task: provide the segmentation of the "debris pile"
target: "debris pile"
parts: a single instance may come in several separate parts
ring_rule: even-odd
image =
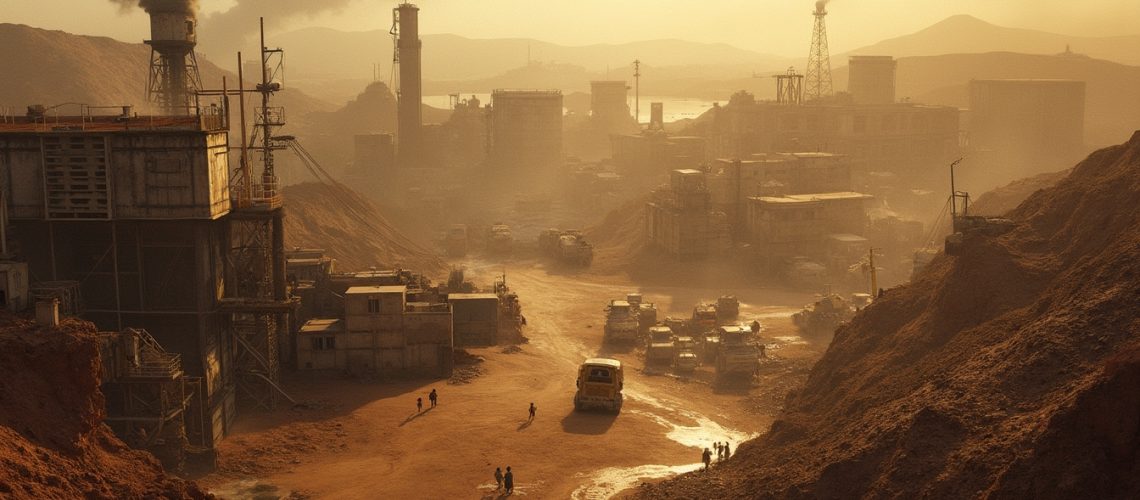
[[[765,436],[741,446],[736,457],[709,472],[689,474],[638,491],[645,498],[808,497],[932,497],[1137,498],[1140,492],[1140,323],[1140,206],[1140,131],[1128,143],[1095,152],[1054,187],[1037,192],[1008,214],[1019,226],[1002,236],[967,238],[960,255],[937,257],[911,284],[890,290],[837,331],[832,345],[811,372],[803,388],[788,396],[786,409]]]
[[[357,271],[373,267],[380,269],[413,269],[426,274],[439,274],[446,271],[446,266],[437,256],[396,229],[381,213],[377,206],[346,186],[314,183],[304,183],[286,187],[283,195],[286,201],[285,233],[287,246],[326,249],[326,255],[335,259],[339,270]]]
[[[92,323],[68,320],[56,329],[42,329],[31,322],[4,315],[0,320],[0,497],[29,498],[209,498],[194,483],[167,476],[158,461],[149,453],[129,449],[104,423],[104,397],[100,390],[102,368],[96,331]]]

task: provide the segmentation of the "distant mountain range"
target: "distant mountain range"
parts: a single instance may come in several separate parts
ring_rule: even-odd
[[[1058,54],[1070,50],[1074,53],[1086,55],[1093,58],[1133,65],[1140,65],[1140,35],[1101,37],[1072,36],[1041,31],[998,26],[968,15],[955,15],[915,33],[885,40],[841,55],[890,55],[898,57],[997,52],[1014,52],[1028,54]]]

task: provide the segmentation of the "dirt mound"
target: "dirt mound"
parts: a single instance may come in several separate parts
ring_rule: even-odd
[[[635,261],[637,256],[645,255],[649,242],[646,232],[646,206],[650,196],[642,196],[626,202],[606,215],[600,223],[583,231],[587,239],[594,247],[594,257],[591,270],[602,273],[611,273],[626,269]]]
[[[101,362],[94,324],[70,320],[56,330],[40,329],[30,322],[5,316],[0,318],[0,497],[33,498],[208,498],[194,483],[166,476],[159,462],[149,453],[131,450],[104,425],[104,402],[100,387]]]
[[[327,255],[337,260],[337,269],[343,271],[364,270],[373,266],[381,269],[401,267],[429,274],[440,274],[446,270],[446,264],[428,249],[413,241],[394,227],[381,213],[377,206],[354,191],[342,185],[304,183],[284,188],[286,211],[285,226],[287,247],[324,248]]]
[[[1040,189],[1046,189],[1055,185],[1069,174],[1070,170],[1046,173],[1014,181],[1009,184],[984,193],[975,201],[970,204],[970,211],[978,215],[995,216],[1001,216],[1017,207],[1031,195]]]
[[[893,289],[837,332],[825,356],[814,367],[804,387],[788,397],[786,410],[767,435],[741,446],[736,457],[711,472],[688,475],[640,490],[643,497],[933,497],[1140,498],[1140,309],[1140,188],[1140,131],[1127,144],[1100,150],[1078,165],[1062,183],[1032,195],[1009,215],[1020,224],[1013,231],[997,238],[968,237],[961,255],[937,257],[913,284]]]

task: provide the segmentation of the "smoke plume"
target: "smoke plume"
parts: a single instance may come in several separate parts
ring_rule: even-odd
[[[141,8],[150,13],[168,12],[179,13],[183,13],[193,15],[197,12],[197,0],[111,0],[113,3],[118,4],[123,11],[127,11],[136,6]]]
[[[816,12],[822,12],[824,11],[826,6],[829,2],[831,0],[818,0],[815,2],[815,6]]]
[[[239,50],[244,40],[258,30],[258,17],[264,17],[267,30],[280,26],[297,17],[312,17],[327,11],[338,11],[353,0],[238,0],[234,6],[227,10],[206,16],[201,20],[199,42],[205,46],[208,53],[229,53]]]

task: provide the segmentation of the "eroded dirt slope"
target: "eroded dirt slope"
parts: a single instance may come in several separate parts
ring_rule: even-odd
[[[323,248],[326,254],[337,261],[337,271],[358,271],[373,267],[384,269],[400,267],[430,274],[438,274],[447,268],[436,255],[395,228],[383,215],[377,206],[346,186],[314,183],[304,183],[284,188],[286,211],[285,225],[286,245],[290,247]]]
[[[158,461],[149,453],[132,450],[119,440],[103,422],[105,416],[103,396],[99,389],[101,364],[95,329],[90,322],[68,321],[59,329],[42,329],[29,322],[6,315],[0,318],[0,498],[172,498],[208,498],[195,484],[167,476]]]
[[[853,498],[857,497],[1140,498],[1140,300],[1140,136],[1138,132],[1128,143],[1095,152],[1054,187],[1037,192],[1008,215],[1021,223],[1011,233],[992,239],[969,238],[961,255],[939,256],[913,284],[893,289],[837,332],[826,354],[814,367],[804,388],[788,397],[787,409],[766,435],[744,445],[727,464],[640,490],[645,498],[780,497]]]

